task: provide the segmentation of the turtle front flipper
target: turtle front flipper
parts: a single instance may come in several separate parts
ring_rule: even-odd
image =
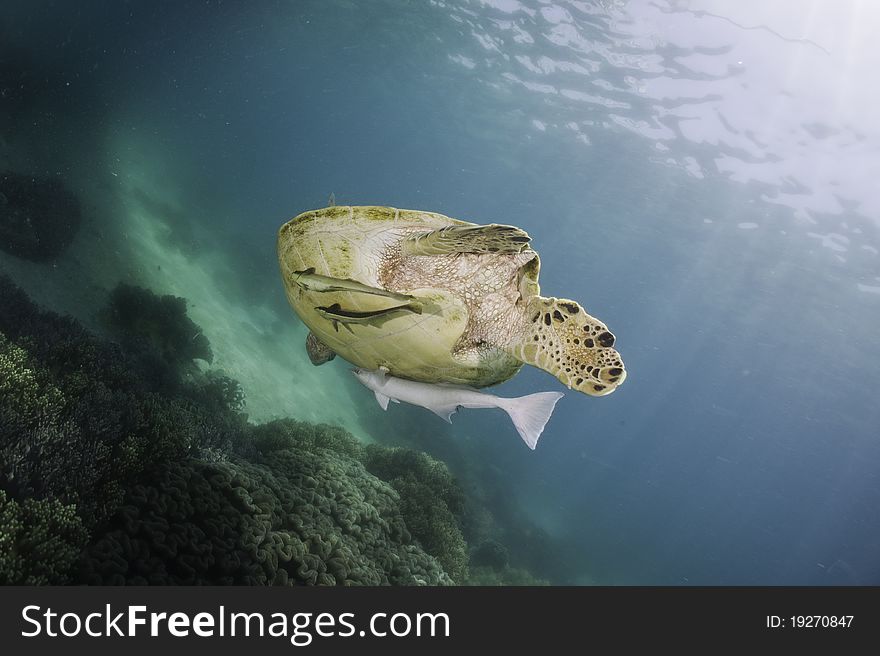
[[[611,393],[625,381],[626,373],[621,357],[614,347],[615,337],[602,322],[588,314],[579,304],[571,300],[535,296],[528,301],[525,319],[525,326],[519,341],[511,345],[510,352],[525,363],[541,368],[555,376],[568,387],[592,396],[603,396]]]
[[[336,353],[319,340],[312,332],[309,332],[306,341],[306,348],[309,358],[313,365],[318,366],[330,361],[336,357]]]
[[[530,238],[526,232],[514,226],[491,224],[482,226],[462,225],[453,225],[429,232],[415,234],[402,241],[402,254],[409,256],[420,255],[444,255],[458,253],[501,253],[506,254],[522,252],[528,245]]]

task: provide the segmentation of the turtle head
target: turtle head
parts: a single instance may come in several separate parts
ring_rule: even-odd
[[[616,339],[606,325],[590,315],[577,303],[568,299],[546,298],[536,295],[526,304],[525,326],[519,341],[512,345],[511,353],[524,362],[548,371],[568,387],[592,396],[603,396],[611,393],[625,381],[626,372],[622,359],[614,347]]]

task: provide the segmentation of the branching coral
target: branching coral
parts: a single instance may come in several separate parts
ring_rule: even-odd
[[[179,399],[170,399],[154,393],[109,388],[99,380],[77,375],[72,380],[60,374],[52,376],[20,348],[12,344],[0,334],[0,483],[17,497],[56,498],[77,504],[90,526],[96,524],[113,512],[121,500],[124,487],[154,463],[185,457],[205,445],[211,432],[212,420],[196,406]]]
[[[4,491],[0,489],[0,585],[12,585],[63,584],[69,582],[69,572],[86,541],[87,534],[73,506],[54,501],[28,499],[20,504],[8,498]]]
[[[45,373],[35,366],[24,350],[11,343],[0,332],[0,448],[0,483],[20,496],[28,496],[70,492],[71,477],[65,475],[71,466],[69,447],[82,439],[79,429],[63,415],[68,401],[60,390],[54,386]]]

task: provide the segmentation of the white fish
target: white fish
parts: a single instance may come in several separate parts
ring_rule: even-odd
[[[356,368],[353,373],[363,385],[374,392],[376,399],[383,410],[387,410],[389,401],[403,402],[427,408],[451,424],[451,416],[459,407],[472,408],[500,408],[509,415],[517,431],[530,449],[535,449],[537,442],[557,403],[564,394],[557,392],[541,392],[515,398],[500,397],[478,391],[472,388],[452,385],[423,383],[390,376],[383,371],[372,371]]]

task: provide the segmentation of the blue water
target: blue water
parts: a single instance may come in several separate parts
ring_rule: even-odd
[[[375,440],[419,427],[423,445],[445,459],[510,527],[510,556],[541,578],[575,584],[880,584],[880,232],[880,124],[876,120],[879,10],[870,3],[738,3],[689,0],[548,2],[509,0],[385,1],[302,0],[287,2],[24,3],[0,10],[3,118],[0,165],[66,176],[101,208],[102,191],[139,176],[151,179],[151,196],[139,204],[165,217],[168,249],[188,253],[197,269],[209,253],[225,263],[222,280],[230,315],[264,308],[252,321],[270,333],[299,321],[286,305],[275,262],[274,233],[290,216],[335,201],[424,209],[479,223],[506,222],[527,229],[542,257],[542,292],[576,299],[613,330],[629,376],[609,398],[565,394],[534,453],[524,447],[503,415],[490,411],[461,411],[450,428],[421,409],[393,407],[383,415],[367,392],[347,382],[338,412],[357,415]],[[495,391],[508,396],[561,388],[553,377],[529,367]],[[53,282],[34,275],[29,288],[65,311],[78,311]],[[312,391],[293,376],[282,383],[291,404],[274,412],[295,415]],[[119,211],[101,215],[124,249],[132,195]],[[339,360],[310,374],[332,393],[345,371]],[[300,344],[279,344],[276,359],[296,370],[305,361]],[[35,99],[15,95],[23,69],[42,89]],[[156,267],[140,261],[141,278]]]

